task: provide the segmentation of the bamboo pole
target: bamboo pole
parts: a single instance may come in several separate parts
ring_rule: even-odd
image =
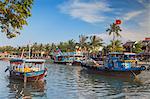
[[[24,50],[24,48],[22,51],[21,58],[23,58]]]

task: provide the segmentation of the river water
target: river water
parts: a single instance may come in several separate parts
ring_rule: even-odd
[[[8,79],[8,75],[9,73],[4,72],[9,63],[7,62],[0,61],[0,99],[21,99],[24,97],[27,99],[115,99],[113,98],[122,99],[150,99],[150,76],[149,78],[150,73],[148,72],[143,72],[140,76],[139,74],[140,80],[140,82],[136,82],[131,80],[129,81],[125,79],[119,78],[113,78],[97,75],[99,74],[91,74],[81,68],[83,67],[77,66],[68,66],[64,65],[48,64],[45,65],[48,67],[48,74],[44,81],[28,83],[24,86],[23,82],[10,79]]]

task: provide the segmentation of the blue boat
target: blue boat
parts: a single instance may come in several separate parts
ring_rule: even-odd
[[[96,65],[98,64],[94,65],[88,64],[88,62],[83,62],[82,65],[84,68],[90,71],[103,75],[110,76],[123,77],[128,78],[132,78],[141,73],[141,71],[145,70],[147,68],[144,66],[138,66],[136,58],[136,54],[134,53],[126,53],[116,52],[112,52],[110,53],[109,53],[105,60],[103,65]]]
[[[65,52],[61,53],[58,53],[54,55],[54,63],[60,64],[71,65],[81,65],[81,61],[82,61],[84,57],[83,53],[79,52]]]

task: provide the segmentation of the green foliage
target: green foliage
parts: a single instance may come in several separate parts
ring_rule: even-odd
[[[123,52],[124,51],[124,47],[123,49],[122,44],[120,40],[114,40],[116,41],[111,41],[111,44],[107,46],[108,50],[111,52]]]
[[[31,10],[33,2],[33,0],[0,0],[0,24],[1,32],[6,33],[6,35],[9,39],[10,38],[16,37],[16,34],[20,34],[19,30],[23,29],[23,26],[26,25],[27,25],[27,23],[26,19],[31,16]]]
[[[14,47],[10,46],[2,46],[4,47],[0,47],[0,52],[9,52],[10,53],[16,50]]]
[[[78,45],[82,50],[86,50],[88,47],[88,42],[87,41],[89,37],[84,35],[80,35],[79,37],[79,41]]]
[[[90,50],[89,48],[90,52],[95,53],[99,52],[99,48],[103,45],[102,41],[103,41],[101,38],[95,35],[91,36],[90,35],[90,40],[89,44]]]
[[[113,34],[113,40],[115,40],[115,37],[122,36],[118,33],[122,31],[119,25],[118,25],[114,23],[109,26],[111,27],[107,29],[106,32],[109,32],[109,35]]]
[[[138,53],[143,52],[142,48],[142,44],[143,43],[139,42],[135,44],[133,48],[133,52],[136,53]]]
[[[109,32],[109,35],[113,34],[113,37],[112,42],[113,40],[112,45],[112,51],[113,51],[117,50],[115,48],[115,43],[114,45],[115,39],[116,37],[120,36],[120,37],[122,36],[118,33],[122,31],[119,25],[118,25],[114,23],[109,26],[111,27],[107,29],[106,32]]]
[[[75,40],[71,39],[71,40],[66,41],[68,42],[61,42],[56,46],[59,48],[64,52],[71,52],[75,51],[75,48],[76,44]]]

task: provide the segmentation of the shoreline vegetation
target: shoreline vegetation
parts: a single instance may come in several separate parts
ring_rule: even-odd
[[[14,47],[12,46],[1,46],[0,49],[0,57],[1,59],[2,55],[15,55],[18,57],[20,57],[23,50],[24,50],[24,57],[27,57],[29,53],[29,47],[30,45],[31,53],[30,51],[31,58],[50,58],[50,56],[54,53],[55,53],[58,48],[62,51],[60,52],[74,52],[79,51],[87,53],[91,56],[89,57],[97,57],[101,55],[108,55],[106,54],[113,51],[122,52],[131,52],[139,54],[143,53],[145,55],[147,52],[149,55],[150,45],[150,39],[149,41],[147,40],[146,39],[142,41],[137,42],[135,41],[129,41],[123,44],[120,40],[111,41],[111,43],[105,46],[103,40],[99,37],[95,35],[89,37],[84,35],[80,35],[79,38],[79,42],[76,42],[76,41],[72,39],[65,42],[61,42],[57,44],[53,43],[49,44],[50,43],[45,44],[39,43],[34,43],[29,45],[23,46]],[[147,45],[144,43],[147,41]]]

